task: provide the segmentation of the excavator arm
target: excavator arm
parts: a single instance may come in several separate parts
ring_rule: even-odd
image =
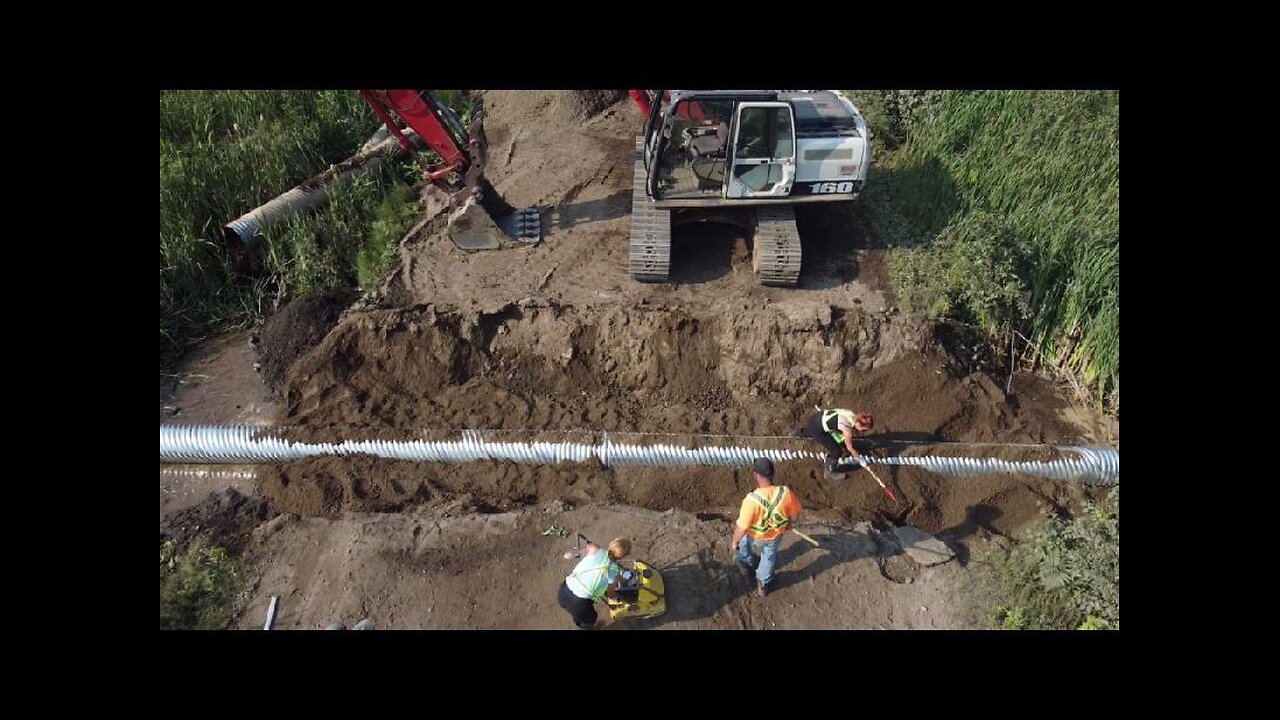
[[[541,240],[541,216],[537,208],[515,209],[503,201],[483,177],[487,156],[487,142],[482,128],[483,108],[479,103],[473,113],[470,133],[452,110],[428,90],[360,90],[359,94],[371,107],[404,149],[412,153],[417,150],[395,121],[397,117],[440,157],[441,161],[424,172],[424,178],[450,195],[453,210],[450,218],[449,237],[462,249],[491,249],[505,246],[510,239],[534,244]]]
[[[483,177],[487,150],[482,124],[483,108],[477,103],[469,133],[454,112],[428,90],[358,90],[359,95],[368,103],[402,148],[412,156],[425,145],[441,159],[424,173],[424,178],[449,196],[448,238],[465,250],[495,249],[514,246],[514,241],[536,245],[541,239],[541,213],[536,207],[516,210],[504,202]],[[329,188],[336,178],[368,172],[387,159],[386,148],[367,149],[223,226],[223,236],[232,264],[249,272],[252,265],[250,249],[264,228],[285,219],[311,211],[329,199]]]
[[[415,146],[403,133],[393,118],[398,118],[420,138],[424,144],[441,158],[441,163],[427,171],[425,178],[437,184],[452,178],[455,191],[471,163],[467,147],[466,134],[460,121],[452,111],[429,91],[421,90],[358,90],[360,95],[407,152],[415,153]]]

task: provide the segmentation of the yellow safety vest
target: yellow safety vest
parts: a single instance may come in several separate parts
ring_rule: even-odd
[[[611,581],[620,572],[620,566],[609,557],[606,550],[604,564],[571,573],[570,578],[575,581],[578,585],[589,592],[592,600],[597,601],[604,599],[608,587]],[[594,586],[589,588],[577,575],[599,572]]]
[[[840,431],[838,422],[834,429],[830,428],[828,424],[832,418],[839,417],[845,419],[848,425],[854,426],[855,420],[855,412],[845,409],[832,409],[824,412],[822,421],[823,426],[837,443],[843,444],[845,437],[844,433]]]

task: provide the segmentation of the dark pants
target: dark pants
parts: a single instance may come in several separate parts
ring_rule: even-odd
[[[567,583],[562,581],[558,591],[558,604],[570,614],[576,626],[583,629],[591,628],[595,625],[598,619],[594,601],[577,597],[567,586]]]

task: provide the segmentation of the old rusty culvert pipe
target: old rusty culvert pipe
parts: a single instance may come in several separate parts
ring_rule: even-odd
[[[501,459],[524,464],[549,464],[597,459],[606,467],[634,465],[674,467],[693,466],[747,466],[757,457],[766,457],[776,463],[797,460],[822,460],[824,454],[804,449],[808,442],[791,436],[725,436],[640,433],[544,432],[549,441],[528,441],[529,433],[463,430],[448,440],[344,440],[337,442],[303,442],[289,439],[289,429],[253,426],[160,425],[160,462],[239,463],[288,461],[328,455],[370,455],[391,459],[448,463]],[[1112,448],[1070,446],[1053,448],[1058,459],[1046,461],[1020,461],[982,456],[981,447],[993,451],[1007,445],[950,444],[973,449],[974,457],[900,455],[876,458],[874,462],[892,466],[915,466],[950,477],[1008,473],[1098,485],[1115,485],[1119,478],[1119,452]],[[500,440],[504,434],[522,438],[518,441]],[[579,443],[564,439],[579,436]]]
[[[229,251],[238,252],[251,247],[257,237],[266,229],[290,218],[314,210],[328,200],[334,183],[341,179],[352,179],[376,170],[387,160],[399,157],[404,151],[395,138],[383,128],[366,142],[359,153],[223,226],[224,241]],[[405,135],[416,145],[421,145],[417,135],[409,132]]]

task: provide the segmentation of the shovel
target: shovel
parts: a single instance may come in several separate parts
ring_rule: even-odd
[[[884,491],[895,503],[899,502],[890,489],[886,485],[874,472],[869,465],[864,462],[863,466],[872,476]]]

